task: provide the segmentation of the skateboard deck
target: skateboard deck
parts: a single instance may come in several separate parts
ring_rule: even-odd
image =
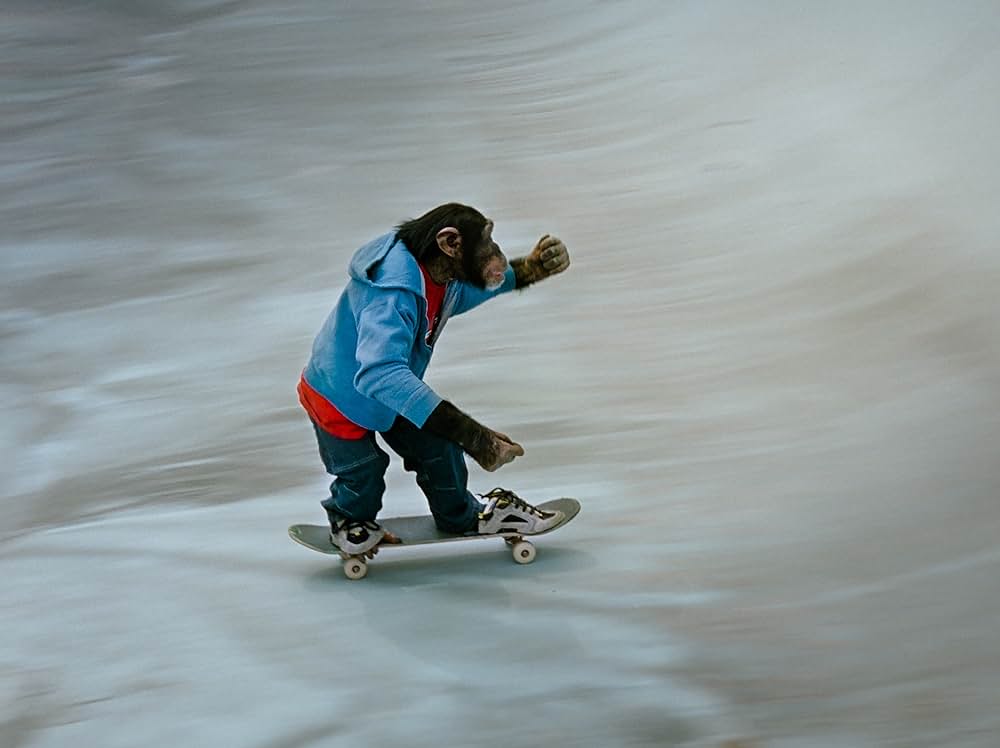
[[[378,521],[383,527],[400,538],[400,544],[382,544],[378,546],[379,551],[410,546],[491,538],[503,538],[512,551],[513,558],[517,563],[526,564],[534,560],[536,553],[533,543],[526,539],[553,532],[573,519],[580,511],[580,503],[574,498],[561,498],[537,504],[538,509],[563,512],[563,521],[543,532],[530,535],[502,534],[469,535],[446,533],[437,528],[431,515],[393,517]],[[367,572],[367,560],[362,556],[354,556],[344,553],[330,539],[330,529],[328,525],[295,524],[288,528],[289,535],[296,542],[308,548],[328,555],[339,555],[344,561],[343,569],[346,576],[353,579],[361,579]]]

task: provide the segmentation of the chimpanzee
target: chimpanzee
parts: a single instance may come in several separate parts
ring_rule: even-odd
[[[331,540],[346,553],[373,556],[380,542],[399,542],[375,522],[382,503],[389,457],[376,441],[376,432],[403,460],[405,469],[414,473],[439,528],[447,532],[532,534],[547,529],[562,519],[558,514],[537,509],[509,491],[495,489],[479,499],[469,492],[464,452],[491,473],[525,453],[522,447],[508,436],[484,426],[438,394],[422,381],[437,341],[448,319],[512,289],[519,289],[566,270],[571,261],[564,243],[554,236],[543,235],[529,254],[509,262],[492,236],[493,222],[473,207],[450,202],[403,223],[359,248],[349,263],[349,281],[313,343],[312,354],[298,384],[299,399],[312,421],[326,471],[334,477],[330,497],[321,502],[331,524]]]

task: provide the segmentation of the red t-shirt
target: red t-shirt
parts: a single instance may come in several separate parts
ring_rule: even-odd
[[[447,286],[447,284],[439,284],[435,283],[423,265],[421,263],[420,268],[424,278],[425,284],[425,296],[427,304],[428,333],[427,338],[428,342],[433,339],[437,326],[440,311]]]
[[[364,438],[369,431],[347,419],[337,408],[307,383],[303,376],[300,380],[297,389],[300,403],[314,422],[326,432],[337,438],[353,440]],[[419,265],[425,281],[427,307],[428,329],[427,341],[432,340],[437,327],[438,319],[447,284],[438,284],[433,281],[423,265]]]
[[[337,408],[307,383],[303,375],[300,379],[297,389],[300,403],[313,421],[326,432],[337,438],[352,440],[362,439],[369,431],[347,419]]]

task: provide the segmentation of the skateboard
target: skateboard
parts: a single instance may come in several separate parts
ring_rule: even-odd
[[[380,552],[390,549],[419,545],[491,538],[502,538],[511,550],[514,561],[520,564],[529,564],[536,558],[536,548],[527,538],[552,532],[571,521],[580,511],[580,503],[574,498],[560,498],[537,505],[539,509],[564,512],[564,520],[545,531],[528,536],[506,533],[475,535],[454,534],[443,532],[437,528],[431,515],[396,517],[379,520],[382,527],[396,535],[401,540],[400,544],[382,544],[378,546]],[[294,524],[287,529],[292,540],[308,548],[328,555],[339,555],[343,560],[343,572],[348,578],[357,580],[367,575],[367,559],[363,556],[347,554],[331,542],[329,525]]]

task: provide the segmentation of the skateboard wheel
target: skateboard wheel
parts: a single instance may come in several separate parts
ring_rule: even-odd
[[[346,577],[355,580],[362,579],[367,574],[367,564],[363,559],[357,558],[348,558],[343,565],[343,570]]]
[[[536,550],[533,544],[527,541],[522,540],[513,544],[512,551],[514,561],[520,564],[527,564],[532,562],[536,556]]]

